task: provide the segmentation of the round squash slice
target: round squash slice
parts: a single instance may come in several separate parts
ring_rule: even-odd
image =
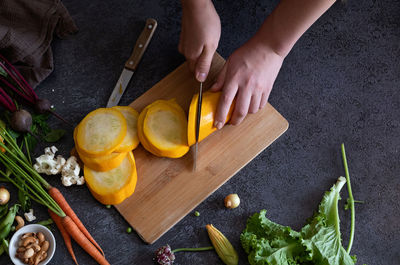
[[[120,165],[116,168],[109,171],[103,172],[94,171],[85,165],[84,168],[84,176],[87,186],[94,197],[100,202],[105,205],[118,204],[133,194],[136,186],[137,178],[137,172],[134,157],[132,152],[129,152]]]
[[[102,156],[92,157],[86,156],[82,154],[79,150],[79,148],[76,144],[74,150],[75,148],[76,153],[79,157],[80,161],[93,170],[97,171],[101,171],[101,172],[110,170],[115,168],[119,166],[128,153],[129,152],[120,153],[114,152],[110,154]],[[78,124],[75,128],[74,131],[73,136],[75,143],[76,141],[76,137]]]
[[[133,150],[138,146],[139,142],[139,140],[137,132],[137,122],[139,114],[136,110],[131,107],[127,106],[116,106],[111,109],[115,109],[121,112],[125,118],[127,123],[127,133],[124,139],[120,145],[115,151],[116,152],[128,152]]]
[[[199,142],[218,129],[214,126],[214,122],[218,104],[222,92],[210,92],[208,91],[203,93],[202,98],[201,114],[199,136]],[[195,94],[192,99],[189,109],[188,122],[188,145],[191,146],[195,143],[195,132],[196,124],[197,110],[198,94]],[[230,119],[234,108],[235,100],[231,106],[226,119],[225,123],[227,123]]]
[[[122,113],[114,109],[108,108],[99,108],[90,113],[82,120],[77,128],[76,137],[76,143],[78,152],[85,156],[94,157],[110,154],[122,143],[127,132],[127,123]]]
[[[149,144],[156,149],[159,154],[164,157],[177,158],[181,157],[189,151],[189,147],[187,144],[187,122],[186,115],[182,108],[174,101],[159,100],[159,101],[152,103],[148,109],[143,122],[143,133]]]
[[[121,153],[114,152],[110,154],[98,157],[87,157],[83,155],[79,154],[79,151],[78,153],[81,160],[84,164],[86,166],[93,170],[102,172],[111,170],[119,166],[122,162],[129,152]]]
[[[138,129],[138,135],[140,142],[145,149],[151,153],[157,156],[162,156],[158,150],[153,147],[147,140],[145,137],[143,130],[143,126],[144,118],[146,117],[147,111],[150,107],[150,105],[149,105],[143,109],[139,116],[138,121],[137,127]]]

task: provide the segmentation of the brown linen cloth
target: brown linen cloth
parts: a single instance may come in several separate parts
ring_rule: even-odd
[[[76,26],[64,5],[58,0],[0,0],[0,53],[19,69],[21,73],[32,87],[34,87],[47,77],[53,71],[53,57],[50,45],[54,32],[60,38],[64,38],[78,31]]]

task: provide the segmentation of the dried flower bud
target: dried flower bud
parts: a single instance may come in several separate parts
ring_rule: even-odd
[[[163,265],[171,265],[174,263],[175,257],[174,253],[171,250],[170,246],[167,243],[167,245],[160,248],[156,251],[156,260],[158,264]]]
[[[206,228],[210,239],[218,255],[223,262],[227,265],[237,265],[238,263],[238,255],[237,253],[227,238],[217,229],[212,225],[206,225]]]

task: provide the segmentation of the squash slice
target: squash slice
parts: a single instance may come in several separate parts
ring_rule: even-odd
[[[76,145],[79,153],[85,156],[94,157],[110,154],[117,149],[120,144],[122,143],[127,132],[127,123],[122,113],[114,109],[108,108],[99,108],[90,113],[82,120],[77,128],[76,137]]]
[[[174,101],[159,100],[151,104],[146,113],[143,122],[143,131],[144,135],[151,147],[153,147],[160,156],[174,158],[178,158],[183,156],[189,151],[189,147],[187,143],[187,120],[186,115],[182,108]]]
[[[75,146],[76,155],[78,155],[81,162],[82,162],[87,166],[93,170],[102,172],[111,170],[119,166],[128,153],[128,152],[121,153],[115,152],[112,153],[107,155],[94,157],[85,156],[79,151],[79,147],[76,145]],[[73,137],[75,142],[76,143],[76,137],[78,124],[75,128],[73,133]]]
[[[122,162],[119,167],[105,172],[100,172],[92,170],[85,165],[84,168],[84,176],[87,186],[94,197],[100,202],[107,205],[118,204],[133,194],[136,186],[137,178],[137,174],[134,156],[132,152],[129,152]]]
[[[93,170],[101,172],[103,172],[111,170],[119,166],[122,162],[129,152],[121,153],[114,152],[110,154],[98,157],[87,157],[81,154],[77,151],[81,160],[84,164],[86,166]]]
[[[127,106],[115,106],[111,108],[121,112],[125,118],[127,123],[127,133],[123,141],[122,142],[115,151],[116,152],[128,152],[133,150],[138,146],[139,142],[139,140],[137,132],[137,120],[139,116],[139,114],[136,110],[131,107]]]
[[[160,152],[151,145],[145,137],[143,130],[143,123],[147,113],[147,111],[150,107],[150,105],[149,105],[143,109],[139,116],[138,121],[137,127],[138,129],[138,135],[140,142],[145,149],[151,153],[157,156],[162,156]]]
[[[214,121],[217,109],[218,103],[222,92],[210,92],[208,91],[203,93],[201,112],[200,128],[199,133],[199,142],[218,129],[214,126]],[[189,109],[188,122],[188,145],[191,146],[195,143],[195,138],[196,118],[197,110],[198,94],[195,94],[192,99]],[[231,118],[235,103],[235,100],[231,106],[226,119],[225,123],[227,123]]]

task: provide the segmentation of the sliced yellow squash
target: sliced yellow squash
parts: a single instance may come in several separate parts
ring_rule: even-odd
[[[139,114],[136,110],[131,107],[127,106],[116,106],[111,109],[115,109],[121,112],[125,118],[127,123],[127,133],[123,141],[122,142],[115,151],[116,152],[128,152],[133,150],[138,146],[139,142],[139,140],[137,132],[137,122],[139,115]]]
[[[82,120],[77,128],[76,135],[76,144],[78,152],[83,155],[90,157],[95,157],[110,154],[117,149],[124,139],[127,132],[127,123],[122,113],[114,109],[108,108],[99,108],[90,113]]]
[[[110,154],[102,156],[96,157],[87,157],[83,155],[79,154],[79,151],[78,153],[81,160],[84,164],[86,166],[93,170],[102,172],[111,170],[119,166],[122,162],[129,152],[121,153],[114,152]]]
[[[85,165],[84,168],[84,176],[87,186],[94,197],[100,202],[107,205],[116,204],[120,203],[133,194],[136,186],[137,178],[137,174],[134,156],[132,152],[129,152],[122,162],[117,168],[104,172],[100,172],[92,170]]]
[[[187,143],[187,120],[186,115],[182,108],[174,101],[158,100],[150,105],[144,118],[143,123],[143,130],[144,136],[152,147],[156,149],[159,154],[164,157],[177,158],[181,157],[189,151],[189,147]]]
[[[144,119],[146,116],[148,108],[149,110],[150,105],[149,105],[143,109],[139,116],[138,121],[138,126],[137,124],[138,130],[138,135],[140,142],[145,149],[151,153],[157,156],[162,156],[158,150],[153,147],[147,140],[144,135],[143,129],[143,125]]]
[[[201,114],[199,136],[199,142],[218,129],[214,127],[214,122],[218,104],[222,92],[210,92],[208,91],[203,93],[202,100]],[[196,124],[197,110],[198,94],[195,94],[192,99],[189,109],[188,122],[188,146],[195,144],[195,132]],[[233,102],[228,113],[225,123],[227,123],[230,119],[234,108],[235,102]]]

